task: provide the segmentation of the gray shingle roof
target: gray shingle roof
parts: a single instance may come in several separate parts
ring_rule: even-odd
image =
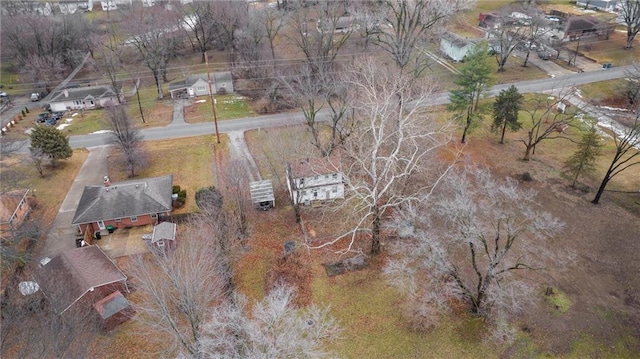
[[[169,84],[169,92],[173,91],[187,88],[193,86],[200,78],[206,83],[208,80],[207,73],[198,74],[189,76],[185,79],[180,81],[174,82]],[[223,72],[212,72],[211,75],[213,82],[224,82],[231,81],[232,77],[231,72],[227,71]]]
[[[36,281],[45,294],[52,300],[54,306],[59,313],[66,311],[74,302],[91,290],[106,285],[122,281],[126,281],[127,277],[98,246],[93,245],[66,251],[55,257],[35,273]]]
[[[88,87],[84,87],[61,90],[53,94],[49,102],[60,102],[78,100],[84,99],[88,97],[92,97],[96,99],[107,97],[116,97],[115,92],[108,86],[90,86]],[[65,90],[67,95],[65,97]]]
[[[176,227],[176,223],[167,222],[163,222],[153,227],[154,228],[151,242],[154,243],[161,240],[175,240]]]
[[[98,221],[156,213],[169,212],[173,206],[171,198],[173,175],[168,175],[159,177],[140,179],[114,183],[109,188],[102,185],[86,186],[77,207],[72,224],[90,223]]]

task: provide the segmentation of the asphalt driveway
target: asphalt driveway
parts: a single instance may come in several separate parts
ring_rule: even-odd
[[[71,225],[77,205],[82,195],[85,186],[91,185],[102,184],[104,176],[108,174],[107,169],[107,157],[110,146],[98,146],[94,147],[87,147],[90,152],[60,207],[59,211],[49,231],[40,256],[52,257],[66,250],[75,248],[75,239],[78,232],[77,227]]]

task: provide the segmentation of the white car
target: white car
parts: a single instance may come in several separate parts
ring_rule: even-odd
[[[32,93],[30,97],[30,98],[32,102],[39,101],[40,99],[40,94],[38,93]]]

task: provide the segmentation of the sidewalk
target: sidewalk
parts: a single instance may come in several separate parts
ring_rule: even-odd
[[[90,152],[60,207],[59,211],[51,226],[42,250],[40,256],[52,257],[66,250],[75,248],[75,240],[77,232],[77,227],[71,225],[77,205],[82,195],[85,186],[98,184],[102,184],[104,175],[107,175],[107,157],[110,146],[88,147]]]

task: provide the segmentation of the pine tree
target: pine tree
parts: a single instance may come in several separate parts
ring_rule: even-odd
[[[40,153],[47,156],[51,159],[53,167],[55,165],[55,161],[59,159],[65,159],[71,157],[72,153],[68,138],[60,131],[53,127],[40,125],[34,128],[30,136],[31,142],[30,152],[35,153]]]
[[[454,82],[459,88],[450,91],[450,102],[449,109],[458,113],[457,119],[460,121],[463,128],[463,132],[461,142],[465,143],[467,135],[471,128],[475,126],[482,115],[483,109],[479,108],[479,101],[483,94],[487,92],[493,80],[492,72],[493,68],[489,60],[488,50],[488,46],[486,42],[477,44],[474,48],[465,58],[465,63],[461,66],[459,75],[458,73]]]
[[[500,145],[504,143],[504,137],[507,129],[514,132],[521,128],[521,124],[518,120],[518,115],[523,99],[523,95],[520,94],[515,86],[511,85],[508,89],[500,91],[500,92],[493,105],[493,116],[494,120],[492,126],[492,131],[501,131]]]
[[[591,128],[583,134],[577,150],[565,163],[565,167],[567,171],[573,178],[571,186],[574,187],[580,174],[592,172],[595,170],[595,163],[598,157],[601,153],[602,144],[600,142],[600,138],[596,131],[595,124],[592,124]]]

